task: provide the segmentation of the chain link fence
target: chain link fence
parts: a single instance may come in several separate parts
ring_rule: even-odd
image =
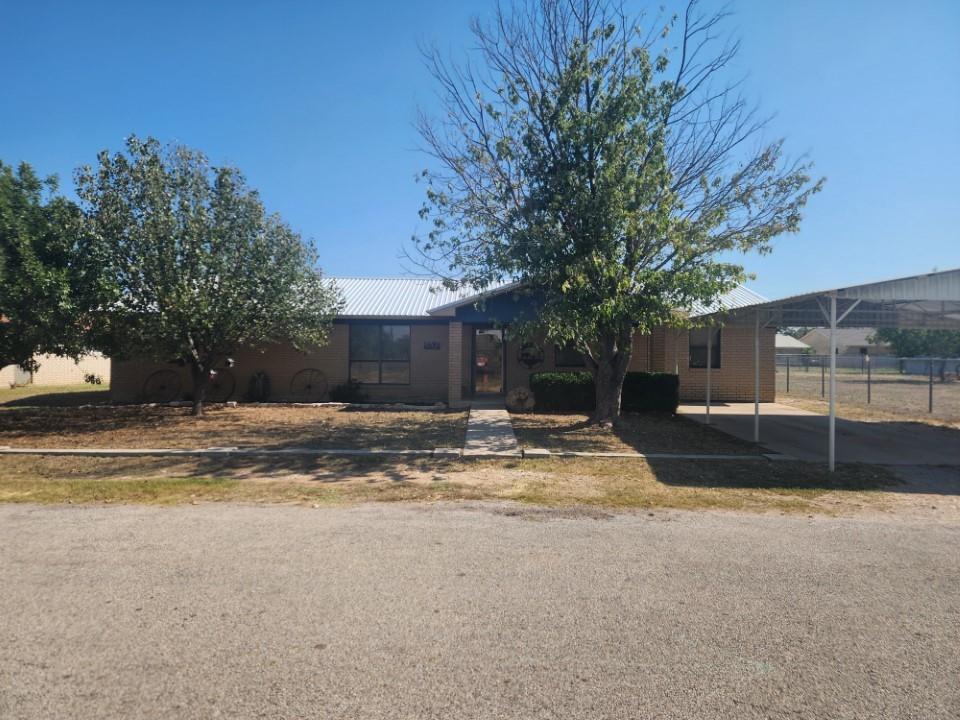
[[[837,402],[844,407],[857,409],[866,418],[873,410],[879,415],[895,415],[910,419],[933,418],[950,423],[960,423],[960,358],[903,358],[883,356],[842,355],[837,357]],[[783,355],[776,355],[776,389],[777,397],[815,402],[829,400],[829,355]]]

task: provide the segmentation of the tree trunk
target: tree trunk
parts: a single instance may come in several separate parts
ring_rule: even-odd
[[[609,426],[617,424],[619,419],[622,387],[631,357],[632,334],[627,334],[616,342],[612,339],[605,343],[598,359],[595,374],[595,385],[596,405],[592,420],[598,425]]]
[[[191,362],[191,373],[193,386],[192,397],[192,415],[198,417],[203,416],[203,404],[210,376],[209,371],[202,365],[196,362]]]

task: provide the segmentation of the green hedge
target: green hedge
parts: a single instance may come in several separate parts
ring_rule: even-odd
[[[541,372],[531,376],[530,387],[534,395],[536,409],[542,411],[559,411],[563,412],[590,411],[595,408],[595,390],[593,377],[590,372]],[[665,373],[632,372],[626,374],[621,400],[621,412],[660,412],[675,413],[679,403],[679,380],[676,375]]]
[[[595,408],[595,391],[593,377],[590,372],[579,371],[577,372],[543,372],[532,375],[530,379],[530,387],[534,396],[536,409],[542,411],[589,411]]]
[[[679,379],[677,375],[669,373],[628,372],[623,385],[621,400],[621,412],[655,412],[676,413],[679,402]]]

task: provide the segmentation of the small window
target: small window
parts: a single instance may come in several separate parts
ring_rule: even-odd
[[[707,355],[708,333],[712,333],[710,340],[711,363],[710,368],[718,370],[721,366],[721,329],[697,328],[689,331],[689,367],[706,369],[707,365]]]
[[[350,326],[350,378],[365,384],[410,384],[410,325],[361,325]]]
[[[560,345],[555,345],[555,367],[585,367],[585,360],[583,355],[570,341],[562,346]]]

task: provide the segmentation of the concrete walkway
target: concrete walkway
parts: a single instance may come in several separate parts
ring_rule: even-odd
[[[502,399],[474,401],[471,405],[466,433],[466,439],[463,451],[463,456],[496,454],[513,455],[520,455],[520,449],[515,436],[509,414],[504,405]]]
[[[838,419],[837,424],[837,462],[855,462],[884,465],[921,465],[960,466],[960,430],[901,421],[866,422]],[[827,416],[776,403],[761,403],[760,442],[762,447],[803,460],[824,462],[827,454],[828,420]],[[719,430],[752,443],[754,403],[720,403],[711,405],[711,424]],[[678,413],[696,421],[705,422],[705,410],[703,404],[684,404],[679,407]]]

